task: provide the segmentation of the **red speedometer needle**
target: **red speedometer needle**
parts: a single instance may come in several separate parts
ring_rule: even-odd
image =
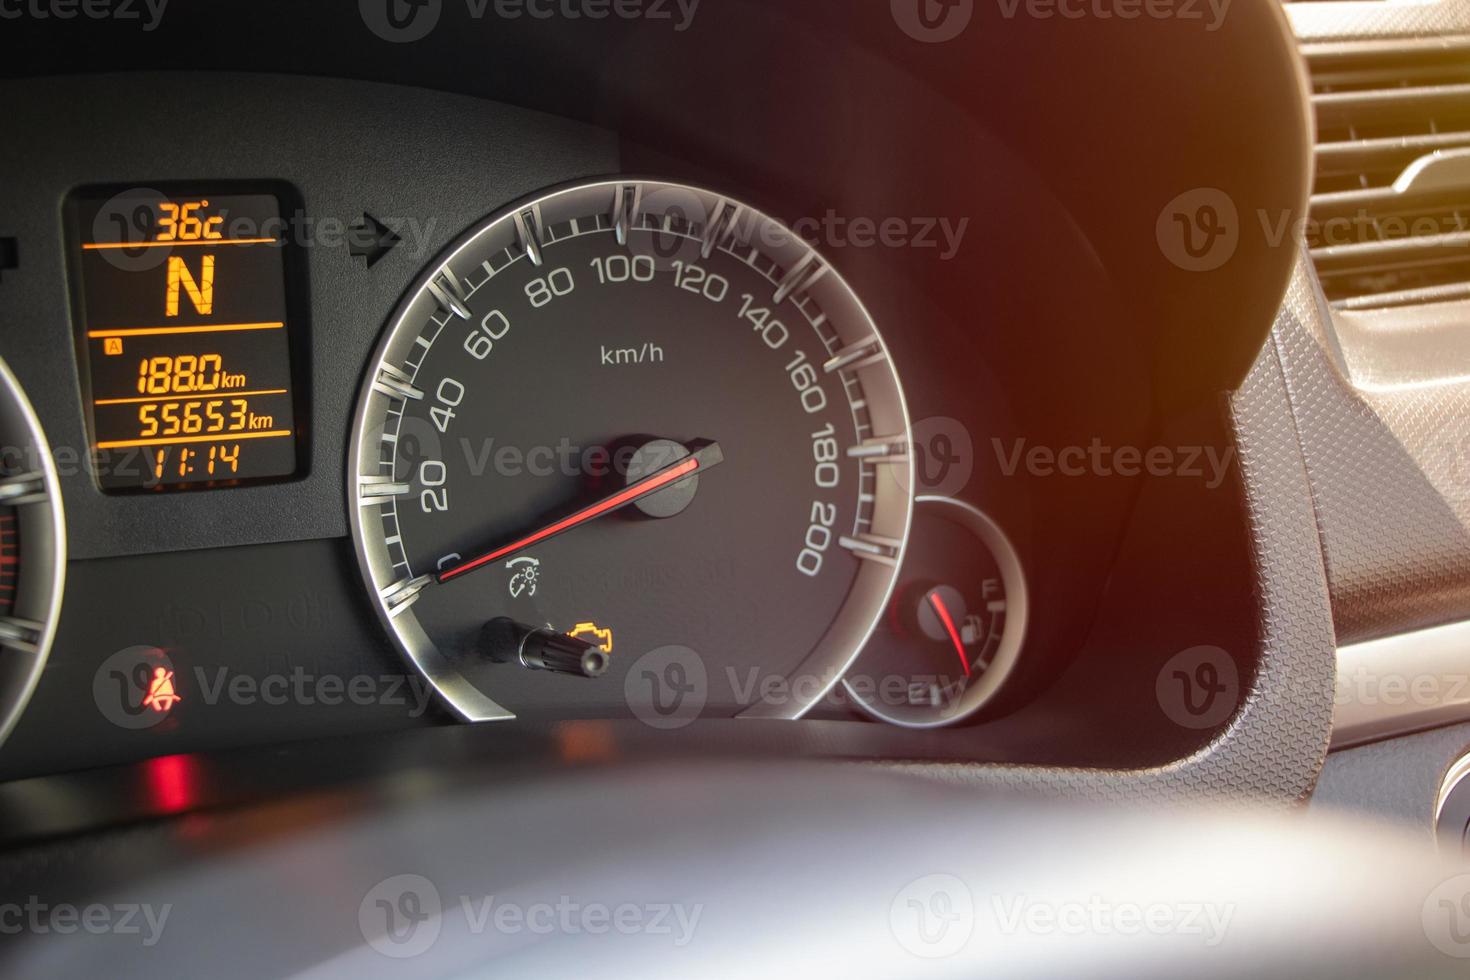
[[[556,536],[605,516],[660,491],[675,485],[723,462],[723,455],[718,443],[710,442],[691,454],[570,515],[505,545],[466,561],[437,575],[436,581],[443,584],[479,568],[522,551]]]
[[[950,613],[936,589],[929,593],[927,598],[944,626],[962,663],[966,676],[971,675],[971,667],[960,636]]]

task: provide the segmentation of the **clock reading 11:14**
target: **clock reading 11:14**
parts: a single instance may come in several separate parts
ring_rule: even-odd
[[[293,476],[298,466],[280,199],[270,194],[164,194],[154,191],[128,191],[117,195],[82,195],[71,202],[79,308],[79,340],[89,381],[93,446],[99,483],[105,491],[170,490],[202,485],[222,486]]]

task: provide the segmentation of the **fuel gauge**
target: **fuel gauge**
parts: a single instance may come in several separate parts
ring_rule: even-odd
[[[843,683],[853,700],[879,719],[905,727],[926,728],[952,724],[975,713],[997,693],[1019,658],[1026,630],[1027,598],[1022,564],[1006,536],[994,521],[970,504],[944,497],[917,497],[906,560],[891,605]]]

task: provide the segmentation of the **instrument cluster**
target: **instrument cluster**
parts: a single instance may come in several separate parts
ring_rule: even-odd
[[[950,107],[931,101],[873,102],[889,133],[944,131],[954,148],[983,149],[986,181],[951,153],[832,152],[841,120],[768,105],[735,132],[702,130],[697,106],[664,106],[669,118],[550,112],[425,88],[302,76],[142,72],[5,81],[0,229],[21,259],[0,278],[0,354],[13,373],[6,445],[25,449],[0,479],[0,592],[0,642],[7,650],[0,777],[24,776],[203,751],[468,723],[514,731],[593,723],[663,734],[725,721],[855,731],[871,756],[1160,762],[1212,735],[1171,720],[1152,680],[1178,650],[1210,643],[1237,650],[1246,670],[1255,645],[1238,595],[1166,630],[1137,632],[1137,595],[1191,610],[1200,591],[1250,565],[1228,472],[1213,484],[1056,463],[1100,444],[1115,458],[1159,440],[1152,341],[1134,331],[1128,295],[1038,168]],[[1223,546],[1151,567],[1129,542],[1202,514]],[[1173,414],[1180,445],[1228,449],[1228,422],[1211,405]],[[1105,740],[1088,735],[1121,705],[1140,706]],[[188,131],[144,125],[154,118],[191,118]]]

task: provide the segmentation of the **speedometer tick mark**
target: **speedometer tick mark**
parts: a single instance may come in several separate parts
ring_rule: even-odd
[[[861,443],[848,449],[846,454],[850,458],[868,460],[877,462],[894,463],[906,462],[908,457],[909,443],[905,437],[881,437],[865,440]]]
[[[787,298],[799,292],[803,292],[823,277],[828,270],[827,266],[819,260],[815,254],[811,254],[802,262],[786,274],[779,283],[773,297],[773,303],[779,305]]]
[[[379,594],[389,618],[395,618],[409,608],[420,596],[425,588],[434,581],[432,576],[422,576],[412,579],[407,579],[396,582],[382,590]]]
[[[373,389],[392,398],[417,401],[423,399],[425,393],[413,385],[409,376],[400,370],[388,365],[383,365],[373,383]]]
[[[642,198],[643,189],[641,183],[631,185],[618,185],[614,195],[613,216],[615,237],[619,245],[626,245],[628,240],[628,230],[630,226],[636,227],[641,216]]]
[[[359,490],[360,501],[365,506],[377,505],[411,492],[411,486],[407,483],[395,482],[390,476],[365,476],[360,479]]]
[[[464,319],[469,319],[471,314],[467,304],[467,296],[463,286],[453,272],[446,267],[427,285],[429,290],[441,308],[447,314],[452,313]]]
[[[855,536],[843,536],[839,538],[839,545],[850,552],[859,559],[895,565],[902,545],[898,540],[868,533]]]
[[[525,256],[538,268],[543,265],[542,246],[542,235],[539,217],[535,208],[515,213],[514,221],[517,239]]]
[[[824,363],[824,371],[829,374],[844,369],[857,370],[882,361],[886,356],[879,342],[874,338],[869,338],[836,351],[831,358]]]
[[[728,229],[733,227],[739,220],[741,208],[726,199],[721,198],[711,219],[704,229],[701,251],[701,257],[707,260]]]

